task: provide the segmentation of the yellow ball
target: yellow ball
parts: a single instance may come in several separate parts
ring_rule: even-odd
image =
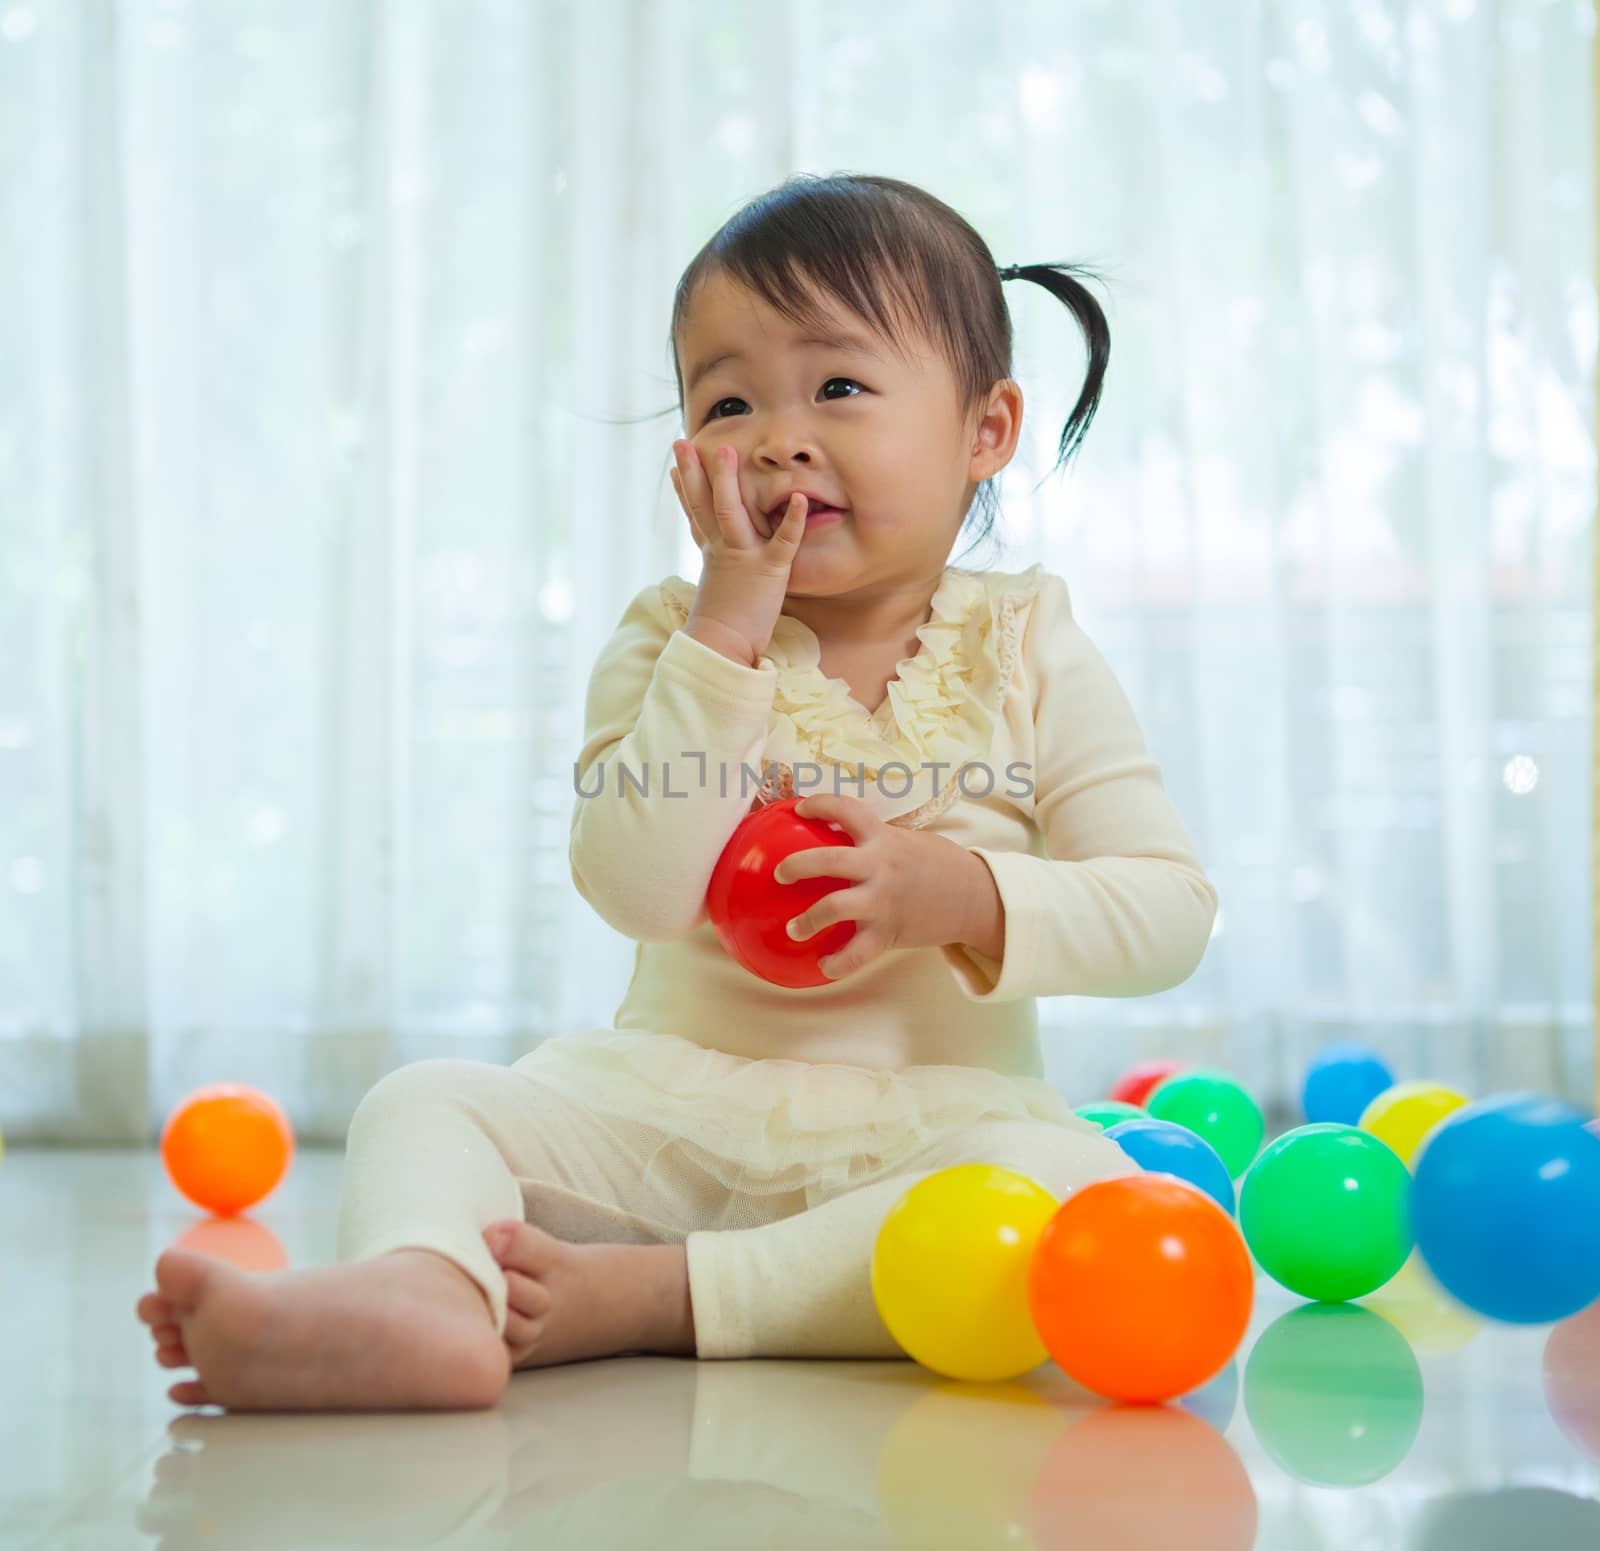
[[[1425,1137],[1439,1123],[1468,1102],[1465,1096],[1445,1086],[1429,1082],[1419,1081],[1396,1084],[1385,1090],[1370,1102],[1360,1117],[1359,1127],[1386,1143],[1409,1168]]]
[[[886,1215],[876,1240],[871,1268],[872,1290],[879,1314],[893,1337],[915,1361],[949,1378],[978,1381],[1006,1380],[1031,1371],[1049,1358],[1033,1324],[1027,1292],[1028,1269],[1037,1241],[1060,1203],[1032,1179],[996,1165],[968,1164],[942,1170],[911,1187]]]

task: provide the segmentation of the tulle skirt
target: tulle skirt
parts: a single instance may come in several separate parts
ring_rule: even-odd
[[[665,1165],[698,1167],[728,1190],[764,1195],[804,1191],[810,1201],[825,1199],[894,1169],[936,1139],[984,1120],[1044,1120],[1079,1132],[1096,1133],[1045,1079],[965,1065],[924,1065],[898,1071],[786,1059],[745,1059],[665,1033],[598,1029],[548,1040],[513,1065],[515,1070],[596,1116],[634,1155],[642,1174]]]

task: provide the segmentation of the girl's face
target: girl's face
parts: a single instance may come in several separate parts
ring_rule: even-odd
[[[930,343],[913,336],[914,360],[903,360],[856,317],[826,301],[832,343],[818,343],[753,293],[716,272],[698,289],[678,344],[685,394],[685,432],[708,467],[723,444],[738,451],[740,492],[757,532],[770,537],[772,506],[800,488],[843,510],[843,516],[808,526],[792,567],[790,592],[823,593],[937,574],[943,569],[976,485],[1010,459],[1020,422],[1020,391],[1013,382],[997,385],[1015,395],[1001,415],[960,417],[954,373]]]

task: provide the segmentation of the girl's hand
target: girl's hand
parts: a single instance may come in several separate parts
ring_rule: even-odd
[[[760,531],[745,506],[739,488],[737,451],[729,447],[715,448],[709,477],[692,440],[673,443],[676,463],[671,480],[703,556],[703,571],[690,623],[710,621],[750,644],[752,660],[765,651],[788,590],[791,566],[805,533],[806,498],[795,494],[776,529],[770,529],[763,514]]]
[[[943,835],[895,827],[875,814],[861,799],[841,795],[817,795],[805,797],[792,811],[803,816],[836,823],[856,842],[853,846],[807,848],[785,857],[774,870],[775,881],[788,884],[810,876],[845,878],[854,885],[832,891],[790,921],[789,936],[802,941],[837,921],[855,921],[857,930],[843,949],[818,963],[823,973],[834,981],[863,967],[888,950],[945,945],[963,940],[973,888],[972,866],[984,868],[983,861]]]

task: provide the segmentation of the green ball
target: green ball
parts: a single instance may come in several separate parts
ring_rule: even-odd
[[[1145,1117],[1146,1111],[1138,1106],[1116,1100],[1101,1100],[1077,1106],[1074,1110],[1074,1114],[1091,1122],[1103,1130],[1124,1120]]]
[[[1302,1296],[1326,1302],[1338,1302],[1362,1296],[1390,1281],[1414,1248],[1409,1199],[1411,1178],[1405,1164],[1386,1143],[1352,1125],[1327,1122],[1301,1126],[1275,1139],[1250,1170],[1241,1189],[1238,1219],[1248,1245],[1261,1267],[1279,1283]]]
[[[1251,1164],[1260,1146],[1265,1128],[1261,1110],[1243,1087],[1233,1078],[1217,1070],[1196,1068],[1182,1071],[1162,1081],[1146,1099],[1149,1116],[1183,1126],[1207,1141],[1220,1155],[1231,1178],[1237,1180]]]
[[[1360,1305],[1311,1303],[1289,1310],[1260,1334],[1245,1366],[1244,1399],[1249,1424],[1268,1455],[1293,1478],[1317,1486],[1348,1487],[1369,1484],[1389,1474],[1404,1460],[1418,1434],[1423,1414],[1423,1382],[1420,1367],[1407,1341],[1386,1321]]]

